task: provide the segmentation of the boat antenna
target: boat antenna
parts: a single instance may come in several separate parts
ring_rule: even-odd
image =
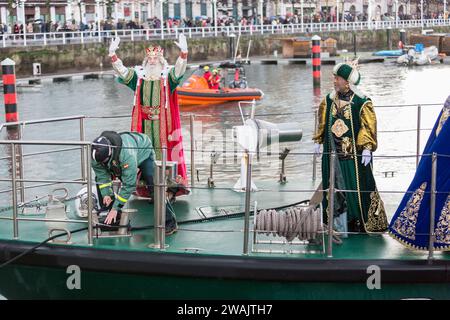
[[[252,40],[251,38],[249,41],[249,43],[247,53],[245,61],[245,63],[249,63],[249,54],[251,46]]]
[[[237,53],[239,48],[240,36],[241,36],[239,33],[236,45],[235,52],[234,56],[233,63],[237,63],[236,62]]]

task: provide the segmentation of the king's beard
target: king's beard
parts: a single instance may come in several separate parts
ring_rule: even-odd
[[[154,64],[151,64],[147,61],[144,60],[143,66],[144,70],[144,80],[157,80],[161,79],[165,64],[165,60],[163,58],[159,58],[161,59]]]

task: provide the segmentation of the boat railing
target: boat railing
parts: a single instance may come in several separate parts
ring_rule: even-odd
[[[375,109],[382,108],[406,108],[415,107],[417,116],[416,119],[416,126],[417,127],[399,130],[381,130],[377,132],[381,133],[404,132],[416,132],[416,168],[420,159],[421,139],[420,141],[422,131],[429,131],[431,128],[422,128],[422,109],[425,107],[431,107],[442,106],[442,103],[423,103],[421,104],[409,104],[387,105],[376,105]],[[190,150],[185,150],[190,152],[190,161],[191,185],[195,187],[195,166],[196,162],[195,158],[195,154],[201,152],[219,152],[226,154],[225,150],[200,150],[196,149],[197,141],[195,134],[195,123],[197,118],[210,118],[214,116],[210,114],[192,113],[181,114],[181,118],[189,118],[190,146]],[[314,115],[314,132],[317,128],[317,110],[312,111],[277,113],[271,113],[255,114],[256,117],[261,118],[275,116],[291,116],[311,114]],[[130,114],[121,114],[123,115],[105,116],[85,116],[89,119],[100,119],[123,118],[130,118]],[[315,154],[311,153],[313,160],[312,180],[316,180],[317,174],[317,157]],[[241,113],[239,114],[221,115],[221,118],[226,118],[243,119],[251,114],[246,115]]]
[[[258,230],[255,223],[257,213],[256,202],[253,209],[254,215],[253,229],[250,228],[252,181],[252,158],[256,156],[256,153],[252,153],[245,149],[246,169],[245,205],[244,224],[244,232],[243,255],[249,254],[249,240],[251,232],[254,232],[253,245],[258,243],[296,245],[294,244],[306,245],[301,241],[297,243],[274,241],[258,242],[256,239],[256,233],[274,232],[277,230]],[[423,235],[429,236],[428,261],[431,264],[434,257],[434,245],[436,237],[435,230],[435,214],[436,198],[437,194],[448,194],[448,191],[438,191],[436,188],[437,164],[439,157],[443,157],[450,158],[450,154],[441,154],[434,153],[430,154],[389,155],[375,156],[373,158],[389,158],[395,160],[414,157],[418,156],[423,157],[431,157],[431,173],[430,190],[423,193],[430,193],[430,202],[429,233]],[[329,187],[326,189],[291,189],[283,190],[258,188],[258,192],[279,193],[293,192],[296,193],[307,193],[320,192],[329,194],[329,203],[334,203],[334,197],[337,192],[353,193],[370,193],[374,190],[362,191],[341,189],[336,187],[335,176],[337,152],[323,153],[330,156],[330,174]],[[333,258],[333,235],[362,234],[359,232],[337,232],[333,230],[333,223],[326,224],[327,230],[320,231],[318,228],[317,233],[328,235],[328,243],[326,247],[326,253],[329,258]],[[273,249],[259,251],[252,248],[251,252],[255,252],[278,253],[282,252],[291,253],[320,253],[320,251],[299,251],[295,250],[283,251],[271,250]],[[415,191],[395,190],[376,190],[382,194],[413,194]],[[334,206],[330,205],[327,216],[328,221],[333,221],[334,215]],[[222,187],[214,187],[218,190],[233,190],[232,188]],[[192,187],[192,189],[209,189],[209,187]],[[367,232],[371,234],[385,234],[385,232]],[[296,153],[295,154],[308,156],[312,153]]]
[[[22,220],[29,221],[48,221],[44,219],[24,218],[18,218],[18,204],[17,193],[21,191],[21,202],[23,203],[25,198],[23,193],[26,188],[25,182],[52,184],[69,183],[92,185],[91,169],[89,156],[92,143],[84,141],[84,121],[88,118],[112,118],[110,117],[89,117],[80,115],[69,117],[53,118],[4,124],[0,128],[0,133],[3,128],[13,126],[19,126],[20,137],[22,137],[25,126],[31,124],[78,120],[80,124],[80,141],[14,140],[1,140],[0,144],[5,144],[10,146],[11,157],[1,158],[3,159],[12,158],[20,161],[12,161],[12,179],[0,179],[0,181],[12,182],[12,189],[3,192],[13,192],[13,217],[0,217],[0,219],[13,220],[13,227],[14,239],[19,237],[18,221]],[[81,149],[81,179],[65,180],[23,179],[23,158],[19,155],[23,145],[58,145],[68,147],[72,150]],[[250,211],[252,171],[252,161],[253,155],[247,150],[239,152],[246,154],[247,162],[246,175],[245,216],[243,254],[249,254],[250,216]],[[421,110],[423,106],[443,106],[439,104],[400,105],[396,107],[417,107],[417,149],[415,154],[407,155],[374,155],[374,158],[389,158],[416,157],[416,165],[420,156],[431,156],[420,154],[420,131],[424,130],[421,126]],[[198,152],[208,152],[212,150],[195,150],[194,120],[194,116],[203,116],[189,114],[190,124],[191,140],[191,155],[191,176],[196,162],[194,154]],[[437,158],[442,155],[433,154],[432,169],[431,195],[432,203],[435,203],[437,191],[436,186],[436,168]],[[88,219],[88,243],[92,246],[92,208],[91,189],[87,187],[89,200]],[[155,237],[158,233],[158,240],[155,238],[155,244],[164,247],[164,239],[163,226],[155,224]],[[326,190],[319,190],[329,192],[331,201],[336,191],[345,191],[335,189],[334,175],[330,173],[330,187]],[[318,190],[269,190],[260,189],[261,192],[313,192]],[[64,152],[70,149],[64,149],[42,151],[25,155],[46,154],[56,152]],[[327,249],[327,255],[332,258],[332,237],[330,235]],[[155,213],[161,215],[159,221],[162,221],[164,205],[159,205]],[[429,255],[429,261],[433,259],[433,242],[430,242]],[[292,152],[292,154],[310,156],[314,157],[314,153]],[[430,223],[430,237],[434,237],[434,229],[431,229],[432,224]],[[395,191],[380,190],[380,193],[395,193]],[[329,235],[333,234],[332,224],[327,231]],[[164,187],[164,183],[157,182],[155,187]],[[333,216],[333,205],[329,211],[329,218]],[[205,189],[191,184],[191,189]],[[335,159],[336,153],[330,153],[330,159]],[[330,170],[334,170],[334,160],[330,164]],[[79,220],[67,221],[63,222],[80,222]],[[346,190],[346,192],[356,192],[353,190]],[[395,106],[378,106],[382,107],[393,107]],[[162,166],[166,166],[165,159]],[[400,193],[406,193],[403,191],[396,191]],[[243,117],[239,114],[238,119]],[[225,150],[224,154],[230,153]]]
[[[76,146],[82,149],[84,154],[91,154],[91,142],[81,141],[60,141],[38,140],[0,140],[0,145],[5,145],[9,146],[11,155],[11,179],[0,178],[1,182],[12,182],[12,217],[4,217],[0,216],[0,220],[12,220],[13,226],[13,235],[14,239],[19,239],[19,221],[61,222],[70,223],[79,223],[88,224],[88,245],[93,245],[93,236],[92,213],[93,206],[92,199],[92,189],[87,187],[88,207],[88,217],[87,221],[83,220],[57,219],[22,217],[18,217],[18,210],[19,206],[17,196],[19,191],[18,184],[23,188],[25,182],[52,184],[78,184],[90,186],[92,182],[90,157],[82,158],[81,165],[85,169],[81,171],[86,175],[80,179],[67,180],[55,179],[23,179],[23,171],[18,177],[17,173],[20,166],[23,168],[22,163],[19,167],[17,164],[18,154],[18,149],[24,145],[39,146],[47,145],[50,146]],[[40,123],[45,123],[41,121]]]
[[[30,125],[54,123],[56,122],[79,121],[79,137],[80,141],[85,141],[85,122],[86,116],[82,115],[75,115],[73,116],[48,118],[35,120],[30,120],[14,122],[11,122],[0,124],[0,134],[4,128],[7,129],[11,128],[11,138],[17,140],[24,139],[25,129]],[[77,150],[80,150],[81,172],[81,180],[86,180],[86,170],[84,165],[86,156],[84,148],[76,147],[35,152],[26,154],[23,154],[23,149],[22,144],[18,144],[18,149],[17,162],[20,179],[23,179],[24,175],[24,166],[23,168],[24,157],[28,157],[32,156]],[[20,196],[20,202],[25,202],[25,190],[28,188],[33,188],[56,184],[54,183],[47,183],[42,185],[38,185],[26,187],[23,180],[20,184],[19,188]],[[0,191],[0,194],[6,192],[10,192],[13,190],[7,190],[3,191]],[[11,157],[1,157],[0,161],[10,158]]]
[[[12,220],[14,239],[19,239],[19,232],[18,221],[33,221],[77,223],[88,223],[88,244],[92,246],[93,240],[92,210],[93,205],[91,199],[88,203],[88,221],[79,220],[57,219],[25,218],[18,217],[17,192],[18,192],[17,183],[23,182],[70,183],[92,185],[92,180],[90,166],[90,157],[87,157],[84,164],[87,174],[86,180],[79,179],[69,180],[19,179],[16,174],[17,170],[16,161],[12,161],[12,179],[0,179],[0,181],[7,181],[12,183],[13,205],[13,217],[0,217],[0,220]],[[162,172],[165,172],[166,157],[163,157],[162,165],[157,172],[156,177],[161,176],[155,180],[155,190],[162,189],[156,194],[155,205],[155,239],[154,248],[165,249],[165,243],[164,226],[162,222],[165,215],[165,206],[160,195],[165,193],[165,185]],[[246,149],[245,153],[247,161],[245,197],[244,236],[244,241],[243,254],[247,255],[249,253],[250,219],[251,183],[252,179],[252,159],[255,154],[251,154]],[[10,146],[12,158],[13,160],[17,153],[17,146],[22,145],[53,145],[78,146],[85,149],[86,153],[90,155],[91,147],[91,143],[83,141],[52,141],[40,140],[34,141],[20,140],[16,141],[4,140],[0,140],[0,144],[5,144]],[[321,190],[276,190],[260,189],[259,192],[309,192],[320,191],[329,193],[330,203],[333,203],[335,192],[359,192],[354,190],[343,190],[335,188],[334,173],[336,152],[330,152],[330,175],[329,188]],[[440,155],[432,153],[431,193],[430,238],[431,244],[434,244],[434,210],[436,199],[436,194],[439,193],[436,189],[437,160],[439,156],[450,157],[450,155]],[[333,236],[328,236],[327,257],[333,257]],[[334,215],[334,207],[330,206],[328,218],[331,222]],[[433,253],[434,249],[432,245],[429,247],[429,260],[433,260]],[[403,191],[392,191],[380,190],[379,193],[406,193]],[[328,224],[327,235],[333,235],[332,224]],[[399,156],[388,156],[396,159],[404,157],[411,157],[416,155],[403,155]],[[87,188],[88,198],[92,199],[91,188]],[[191,187],[194,189],[206,189],[201,187]],[[298,153],[296,154],[310,155],[310,153]],[[431,156],[426,153],[419,156]],[[257,232],[255,226],[253,232]],[[230,189],[228,188],[216,188],[219,189]],[[168,151],[164,150],[163,155]]]

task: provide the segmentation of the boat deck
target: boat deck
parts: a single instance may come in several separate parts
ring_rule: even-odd
[[[179,231],[171,236],[166,237],[167,249],[163,252],[174,253],[191,253],[201,255],[234,256],[242,256],[243,252],[244,222],[243,215],[226,217],[230,214],[244,211],[245,193],[239,193],[227,188],[222,188],[211,189],[199,186],[191,191],[191,195],[177,198],[174,207],[179,225]],[[386,234],[379,235],[354,234],[343,240],[343,244],[333,246],[333,259],[377,259],[422,260],[427,258],[428,253],[408,249]],[[312,194],[296,192],[292,190],[312,190],[316,188],[316,184],[312,182],[289,182],[283,185],[273,181],[255,181],[260,191],[252,193],[251,199],[252,205],[256,199],[258,209],[279,207],[289,205],[309,198]],[[148,247],[154,242],[153,228],[132,232],[132,237],[110,238],[94,238],[94,249],[119,250],[142,252],[156,252],[161,250]],[[44,222],[28,221],[19,221],[19,242],[38,243],[48,238],[48,228]],[[153,226],[153,206],[145,200],[131,199],[128,208],[137,209],[136,213],[131,213],[131,227]],[[260,257],[282,257],[296,259],[322,259],[327,257],[326,253],[291,253],[287,254],[279,253],[259,253],[251,252],[249,256]],[[13,240],[12,221],[0,220],[0,241]],[[307,250],[321,250],[322,246],[296,246],[264,245],[260,244],[257,248],[266,249]],[[87,230],[73,234],[71,246],[77,248],[88,248],[87,237]],[[385,202],[389,219],[396,208],[396,203]],[[86,226],[84,224],[68,223],[66,229],[73,230]],[[450,259],[450,254],[435,252],[435,258],[446,260]],[[259,239],[270,240],[282,240],[273,236],[258,235]],[[0,216],[12,216],[12,212],[3,212]],[[216,218],[201,222],[197,220],[212,217]],[[27,213],[26,217],[38,217]],[[253,229],[252,218],[249,229]],[[250,233],[250,243],[254,234]],[[51,246],[60,244],[47,244]]]

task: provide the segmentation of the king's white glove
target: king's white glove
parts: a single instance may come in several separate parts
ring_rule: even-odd
[[[316,156],[320,156],[321,154],[321,144],[315,143],[314,146],[314,153]]]
[[[182,53],[187,53],[188,51],[187,43],[185,35],[182,33],[180,33],[178,41],[179,42],[175,41],[175,43],[180,49]]]
[[[109,55],[110,57],[114,56],[116,51],[119,47],[120,42],[120,38],[118,37],[116,37],[112,39],[109,49]]]
[[[371,152],[370,150],[364,149],[362,153],[362,158],[361,163],[365,166],[367,166],[370,162],[372,157]]]

